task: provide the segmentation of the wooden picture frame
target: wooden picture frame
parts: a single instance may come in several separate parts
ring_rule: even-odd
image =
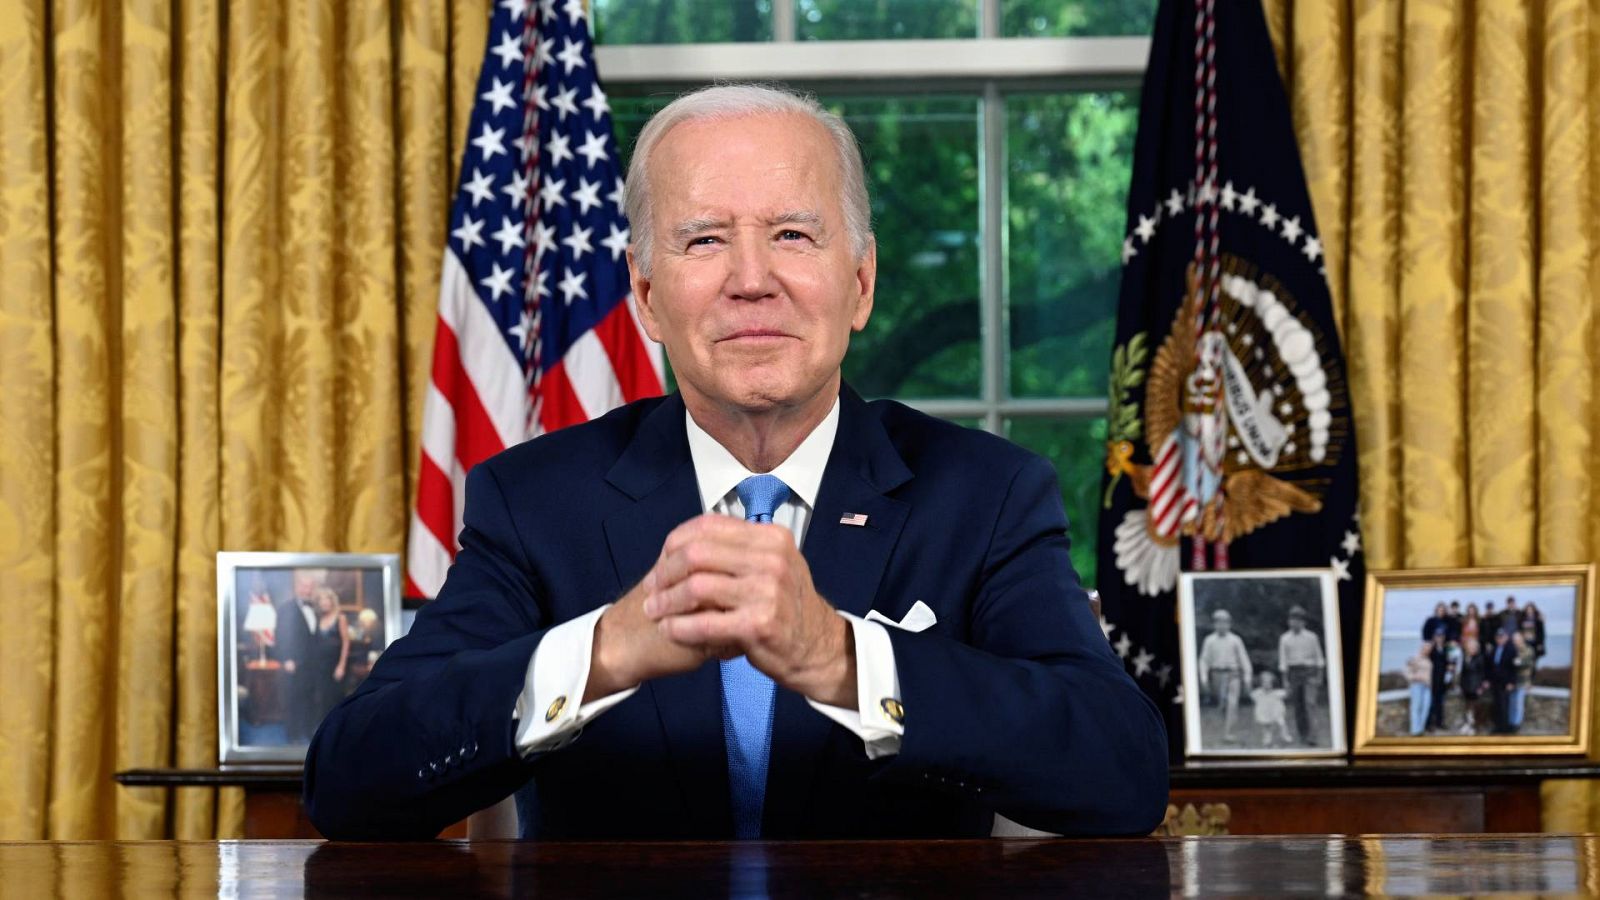
[[[1355,753],[1362,756],[1586,755],[1590,747],[1594,621],[1594,564],[1577,565],[1373,571],[1367,577],[1360,676],[1355,721]],[[1512,617],[1507,616],[1507,597],[1516,602]],[[1435,635],[1442,635],[1443,650],[1435,649]],[[1461,613],[1451,614],[1452,600]]]
[[[1180,573],[1177,589],[1186,756],[1270,759],[1342,757],[1348,752],[1337,584],[1332,569],[1302,568]],[[1229,640],[1213,642],[1210,635],[1219,632],[1221,615],[1227,615]],[[1315,666],[1300,665],[1308,647],[1322,658]],[[1246,659],[1236,660],[1226,649],[1243,647]]]
[[[271,552],[219,552],[217,557],[219,764],[302,763],[312,732],[330,707],[354,690],[389,644],[401,635],[400,571],[398,554],[334,554]],[[297,624],[301,630],[291,636],[288,626]],[[302,608],[301,592],[309,602]]]

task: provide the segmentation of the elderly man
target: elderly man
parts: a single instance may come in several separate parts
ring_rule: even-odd
[[[441,592],[352,697],[327,718],[307,757],[305,797],[313,822],[330,838],[422,838],[518,789],[523,835],[556,838],[657,838],[971,836],[988,834],[995,812],[1043,830],[1092,834],[1146,834],[1161,820],[1166,802],[1166,745],[1159,716],[1110,651],[1072,569],[1056,480],[1048,462],[990,435],[956,427],[888,401],[866,403],[840,381],[846,346],[871,315],[876,261],[860,154],[846,126],[806,97],[739,85],[698,91],[669,104],[640,133],[629,174],[632,290],[648,335],[664,344],[681,391],[518,446],[476,467],[469,476],[462,550]]]

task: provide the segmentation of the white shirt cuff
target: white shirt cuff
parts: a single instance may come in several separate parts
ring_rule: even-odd
[[[892,643],[884,625],[840,611],[853,629],[856,661],[858,709],[849,709],[807,700],[811,707],[861,738],[868,759],[876,759],[897,754],[904,731],[897,670]]]
[[[595,627],[610,603],[548,630],[533,654],[527,669],[524,688],[517,699],[512,718],[517,721],[515,747],[522,756],[558,749],[577,739],[584,724],[636,692],[636,686],[581,704],[589,677]]]

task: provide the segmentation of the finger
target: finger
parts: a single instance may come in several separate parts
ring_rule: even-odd
[[[685,543],[663,555],[655,567],[652,590],[659,592],[672,586],[695,572],[711,572],[737,576],[779,572],[788,554],[782,551],[759,546],[753,547],[746,542],[707,537]]]
[[[731,516],[711,513],[706,513],[690,519],[673,529],[664,541],[662,553],[663,557],[687,543],[699,540],[731,540],[737,542],[741,535],[749,536],[753,530],[762,527]]]
[[[663,589],[659,589],[647,597],[644,603],[644,611],[647,617],[658,620],[666,616],[682,614],[704,609],[726,609],[739,605],[741,586],[738,578],[724,573],[696,572]]]
[[[720,650],[732,648],[742,653],[747,645],[745,638],[748,628],[745,616],[738,610],[707,610],[662,618],[658,623],[661,633],[669,639],[684,645],[700,647],[715,647]]]

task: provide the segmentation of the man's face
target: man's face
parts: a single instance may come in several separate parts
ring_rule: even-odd
[[[304,600],[310,600],[320,585],[320,579],[313,573],[297,571],[294,576],[293,584],[296,598]]]
[[[1297,618],[1291,618],[1289,621],[1291,631],[1297,634],[1303,630],[1304,626],[1304,621]]]
[[[875,273],[875,249],[857,261],[850,245],[840,196],[841,172],[832,142],[822,125],[801,115],[757,115],[719,121],[690,121],[672,128],[656,146],[650,161],[654,243],[652,274],[643,278],[630,254],[634,292],[648,336],[663,343],[684,396],[746,413],[800,405],[836,388],[850,333],[864,328],[871,313]]]

